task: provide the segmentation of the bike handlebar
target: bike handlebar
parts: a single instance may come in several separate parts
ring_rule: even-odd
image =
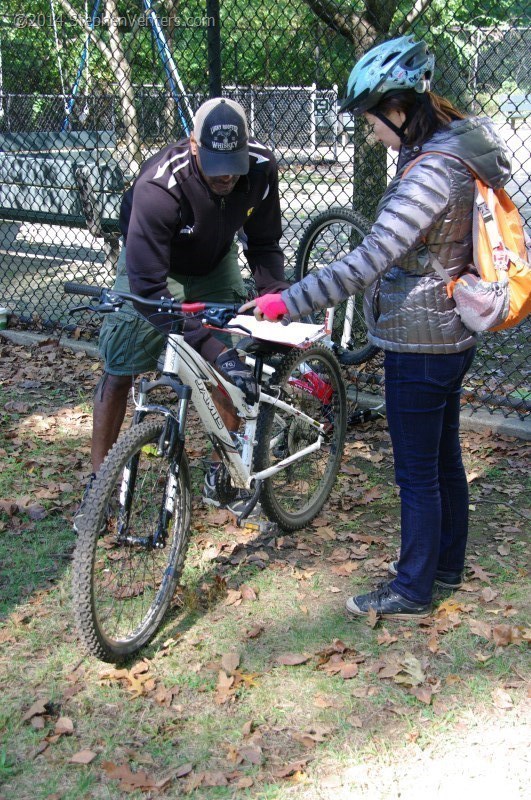
[[[86,296],[97,297],[101,295],[102,291],[102,287],[91,286],[83,284],[79,284],[75,282],[68,282],[62,285],[66,294],[77,294]]]
[[[117,305],[118,302],[127,300],[151,308],[168,313],[178,313],[193,314],[211,310],[224,310],[234,315],[238,313],[239,304],[232,305],[224,303],[201,302],[181,303],[170,298],[148,299],[132,293],[71,282],[67,282],[63,286],[65,293],[100,298],[100,305]]]
[[[199,314],[207,311],[208,322],[216,327],[223,327],[234,317],[238,314],[239,304],[232,305],[225,303],[182,303],[169,297],[162,297],[158,300],[150,300],[137,294],[99,287],[86,284],[69,281],[63,285],[66,294],[78,294],[87,297],[97,297],[99,301],[99,306],[84,306],[87,310],[91,309],[95,312],[106,313],[122,305],[125,300],[168,314]]]

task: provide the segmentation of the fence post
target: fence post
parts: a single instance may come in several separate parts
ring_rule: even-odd
[[[316,83],[313,83],[310,87],[310,141],[312,149],[312,158],[315,157],[317,149],[316,120],[316,103],[317,95],[316,88]]]
[[[209,97],[218,97],[222,95],[221,56],[220,10],[219,5],[219,0],[207,0],[206,4],[207,16],[207,39],[208,61],[209,83]]]

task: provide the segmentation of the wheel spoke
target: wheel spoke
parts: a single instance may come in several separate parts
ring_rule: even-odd
[[[288,356],[272,380],[279,385],[282,399],[318,423],[324,432],[320,432],[306,420],[279,407],[269,406],[263,408],[259,419],[255,465],[258,469],[266,469],[314,444],[321,438],[321,446],[293,462],[265,481],[261,498],[263,507],[269,517],[285,528],[293,530],[302,527],[318,514],[329,495],[339,467],[345,434],[346,415],[345,411],[346,397],[339,367],[333,354],[324,347],[315,347],[308,351]]]

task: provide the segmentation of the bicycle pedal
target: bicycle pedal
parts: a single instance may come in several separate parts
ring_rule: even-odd
[[[260,520],[258,521],[250,519],[244,519],[239,523],[239,527],[256,532],[261,534],[265,533],[272,534],[278,532],[278,528],[277,524],[268,520]]]

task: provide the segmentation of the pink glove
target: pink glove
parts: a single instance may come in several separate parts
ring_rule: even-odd
[[[274,321],[279,321],[284,315],[288,313],[288,309],[280,294],[266,294],[255,299],[256,305],[267,320]]]

